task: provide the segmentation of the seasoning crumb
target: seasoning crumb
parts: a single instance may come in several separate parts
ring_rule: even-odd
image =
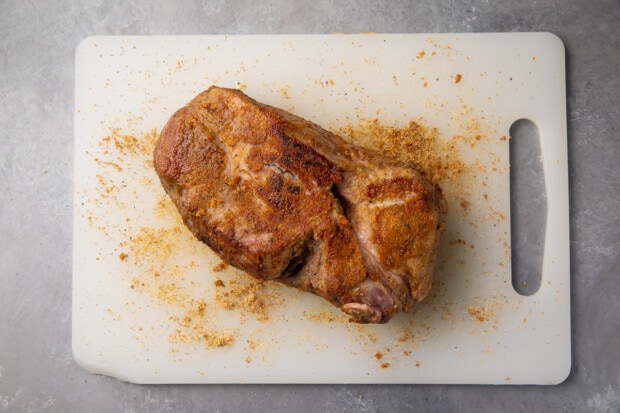
[[[383,356],[383,354],[379,351],[377,351],[374,355],[374,356],[377,360],[381,360]]]
[[[418,59],[420,59],[424,57],[426,53],[423,49],[422,51],[420,51],[416,57]]]
[[[390,363],[386,362],[382,363],[381,363],[380,367],[383,369],[386,369],[390,367]]]
[[[290,96],[288,92],[288,87],[284,87],[279,89],[280,94],[286,99],[290,99]]]
[[[419,368],[421,364],[419,360],[416,360],[415,365],[416,368]]]
[[[459,73],[458,72],[455,76],[455,83],[459,83],[462,79],[462,75]]]
[[[467,309],[468,312],[471,317],[481,322],[489,321],[494,314],[494,313],[491,309],[481,306],[468,306]]]
[[[123,252],[119,254],[119,259],[122,261],[126,260],[128,256],[129,255]]]
[[[214,282],[214,286],[219,287],[225,287],[225,286],[224,282],[220,279],[216,279]]]
[[[307,311],[302,312],[305,319],[318,322],[331,323],[338,321],[342,322],[346,322],[347,318],[344,314],[340,315],[341,314],[336,314],[332,311],[324,310],[318,310],[320,311],[315,311],[311,312]]]
[[[133,289],[137,289],[141,284],[140,280],[136,278],[133,278],[132,281],[130,288]]]
[[[408,342],[413,341],[414,337],[413,333],[408,329],[406,328],[401,329],[401,330],[397,339],[398,342]]]
[[[227,269],[229,265],[225,262],[223,261],[218,264],[212,267],[212,271],[215,272],[219,272]]]

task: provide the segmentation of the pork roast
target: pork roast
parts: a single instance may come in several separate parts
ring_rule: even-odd
[[[162,130],[154,151],[154,166],[163,186],[175,204],[189,230],[228,263],[259,279],[276,279],[286,284],[321,296],[349,315],[351,321],[365,323],[384,323],[399,311],[406,311],[427,295],[431,286],[439,240],[445,224],[446,203],[438,186],[430,183],[412,164],[404,164],[352,144],[312,123],[283,110],[257,102],[240,91],[213,86],[200,94],[173,115]]]

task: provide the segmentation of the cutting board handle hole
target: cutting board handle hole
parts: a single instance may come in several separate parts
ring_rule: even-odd
[[[511,238],[512,273],[512,284],[515,291],[521,295],[528,296],[535,294],[539,289],[541,284],[547,214],[547,199],[541,153],[541,144],[538,127],[531,121],[526,119],[519,119],[512,124],[509,131],[511,139],[509,140],[510,180]]]

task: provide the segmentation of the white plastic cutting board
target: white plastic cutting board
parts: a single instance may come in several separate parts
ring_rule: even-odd
[[[87,370],[138,383],[443,383],[552,384],[564,381],[570,369],[569,255],[564,50],[561,40],[547,33],[503,34],[403,34],[147,37],[89,37],[78,46],[76,59],[73,321],[73,350],[76,361]],[[351,325],[324,300],[277,285],[262,286],[256,297],[247,292],[241,300],[263,300],[269,307],[266,313],[237,301],[225,308],[213,297],[236,285],[236,291],[248,286],[249,278],[235,269],[216,271],[219,260],[181,227],[149,163],[153,138],[174,111],[212,84],[238,88],[260,101],[281,107],[333,130],[368,119],[399,126],[413,119],[436,129],[443,139],[461,143],[453,148],[472,169],[462,181],[444,183],[450,211],[432,294],[410,314],[401,314],[385,325]],[[508,137],[510,125],[521,117],[533,120],[540,132],[548,209],[542,283],[538,293],[528,297],[517,294],[511,285]]]

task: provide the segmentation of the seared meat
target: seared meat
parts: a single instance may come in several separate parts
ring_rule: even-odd
[[[259,279],[274,279],[323,297],[350,315],[352,321],[379,323],[388,321],[395,312],[409,309],[414,303],[427,295],[430,288],[439,238],[444,226],[446,205],[438,187],[429,183],[412,165],[405,165],[349,143],[314,124],[282,110],[259,103],[236,90],[211,87],[174,114],[162,131],[154,152],[154,164],[163,186],[174,202],[191,232],[213,249],[223,260]]]

